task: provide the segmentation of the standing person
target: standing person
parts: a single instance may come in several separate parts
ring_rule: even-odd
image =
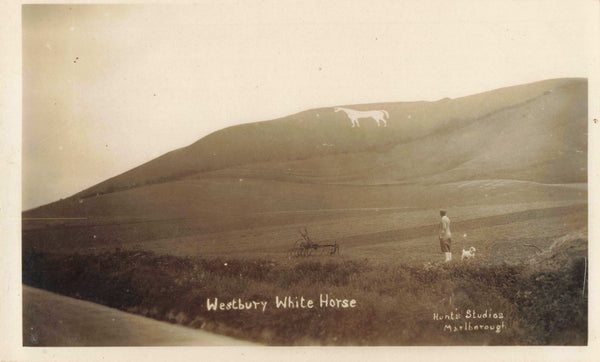
[[[445,255],[445,261],[448,262],[451,260],[451,237],[450,224],[450,220],[446,214],[446,210],[441,210],[440,213],[441,218],[439,232],[439,238],[441,250]]]

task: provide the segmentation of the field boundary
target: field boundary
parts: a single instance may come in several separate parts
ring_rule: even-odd
[[[587,212],[588,203],[539,209],[535,209],[517,212],[458,221],[452,223],[452,229],[462,231],[475,229],[483,227],[490,227],[502,225],[528,220],[550,217],[555,217],[583,211]],[[336,240],[342,247],[347,246],[351,246],[364,243],[366,238],[373,239],[376,244],[408,240],[426,236],[436,237],[437,233],[438,223],[427,225],[379,232],[356,235],[333,239],[328,239],[322,240],[323,244]]]

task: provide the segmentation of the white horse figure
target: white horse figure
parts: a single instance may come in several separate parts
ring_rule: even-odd
[[[341,107],[334,108],[335,113],[341,111],[345,112],[351,121],[353,127],[361,127],[358,120],[361,118],[373,118],[377,122],[377,126],[380,127],[380,122],[384,122],[384,127],[388,127],[387,126],[386,116],[389,120],[389,114],[384,110],[360,111]]]

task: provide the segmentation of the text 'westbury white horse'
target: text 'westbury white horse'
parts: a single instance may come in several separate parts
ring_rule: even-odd
[[[385,127],[387,127],[387,123],[386,118],[390,119],[389,118],[389,114],[384,110],[360,111],[341,107],[337,107],[333,109],[336,112],[342,111],[346,113],[352,123],[352,127],[360,127],[358,120],[361,118],[373,118],[377,123],[378,128],[381,122],[383,122]]]

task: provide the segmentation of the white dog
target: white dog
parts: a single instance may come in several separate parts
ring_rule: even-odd
[[[465,259],[470,259],[475,257],[475,251],[476,251],[475,247],[471,247],[467,250],[464,250],[463,248],[462,252],[461,261]]]

